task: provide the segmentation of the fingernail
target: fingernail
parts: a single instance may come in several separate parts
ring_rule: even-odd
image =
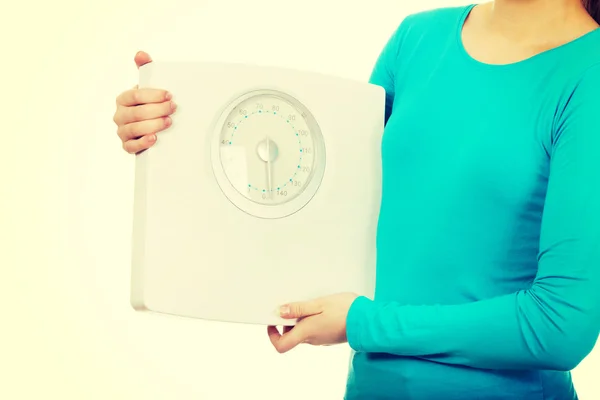
[[[171,125],[172,121],[173,120],[169,117],[166,117],[164,122],[167,127]]]
[[[167,92],[165,96],[165,98],[167,101],[172,99],[172,94],[169,92]]]
[[[171,110],[175,110],[177,107],[178,106],[174,103],[176,102],[171,101]]]
[[[286,305],[279,307],[279,314],[282,316],[286,316],[290,313],[290,309],[289,306],[284,306]]]
[[[157,138],[156,135],[152,135],[150,136],[149,137],[149,141],[152,142],[156,141]]]

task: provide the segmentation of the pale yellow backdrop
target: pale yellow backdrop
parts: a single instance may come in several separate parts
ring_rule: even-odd
[[[235,0],[223,1],[90,0],[2,1],[0,21],[0,400],[122,400],[260,399],[264,400],[341,399],[345,381],[348,347],[302,348],[282,356],[272,350],[263,328],[230,325],[135,313],[129,306],[129,253],[132,210],[133,158],[122,151],[112,121],[115,95],[135,84],[137,75],[131,58],[139,48],[149,51],[156,59],[211,59],[291,66],[365,80],[383,43],[405,14],[426,8],[461,4],[455,0],[422,1],[380,0],[358,1],[324,0]],[[582,400],[600,399],[600,384],[597,380],[600,357],[597,350],[574,373]]]

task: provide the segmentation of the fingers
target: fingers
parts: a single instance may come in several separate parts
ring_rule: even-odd
[[[287,319],[292,319],[301,318],[313,315],[319,314],[322,312],[322,308],[318,300],[314,300],[310,301],[291,303],[280,307],[280,317]]]
[[[172,95],[165,90],[145,88],[141,89],[137,86],[120,94],[116,99],[117,109],[112,119],[118,126],[117,133],[123,144],[123,149],[131,154],[136,154],[151,147],[157,140],[156,133],[165,129],[173,123],[170,116],[176,109],[175,103],[171,101]],[[137,68],[152,62],[150,55],[140,50],[133,58]]]
[[[123,142],[123,149],[127,152],[131,154],[136,154],[149,148],[157,141],[156,134],[150,134],[152,135],[143,136],[138,139],[134,139]]]
[[[149,54],[145,52],[141,51],[139,51],[134,57],[134,61],[138,69],[139,68],[148,63],[152,62],[152,60]]]
[[[268,326],[267,329],[267,333],[270,341],[277,351],[280,352],[277,348],[277,344],[282,336],[278,330],[276,326]]]
[[[267,330],[269,338],[272,344],[277,351],[282,354],[287,352],[304,342],[308,339],[302,325],[299,324],[293,327],[289,327],[286,332],[285,327],[283,336],[275,326],[269,326]]]
[[[145,88],[139,89],[137,86],[129,90],[123,92],[117,97],[116,101],[117,105],[125,106],[127,107],[153,103],[161,103],[172,99],[172,94],[165,90]]]
[[[270,338],[274,335],[274,339],[278,339],[282,334],[279,331],[276,326],[269,326],[268,329],[268,333]],[[284,335],[289,332],[295,327],[293,326],[284,326],[282,330],[283,330],[283,335]]]
[[[119,106],[114,117],[114,122],[119,126],[136,122],[139,122],[168,116],[175,112],[177,107],[175,103],[170,101],[159,103],[152,103],[129,107]]]
[[[172,119],[169,117],[162,117],[149,120],[139,121],[141,122],[135,122],[119,126],[117,133],[119,137],[123,142],[159,132],[169,127],[172,123]]]

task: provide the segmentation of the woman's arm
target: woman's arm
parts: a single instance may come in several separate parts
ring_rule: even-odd
[[[385,110],[385,124],[391,115],[393,106],[396,88],[395,86],[396,78],[396,73],[395,69],[398,64],[399,53],[402,40],[406,27],[411,17],[411,15],[403,20],[399,27],[395,30],[381,51],[376,61],[369,80],[369,83],[383,87],[386,93]]]
[[[571,370],[594,348],[600,330],[600,66],[596,66],[587,73],[577,86],[559,118],[552,144],[549,182],[542,223],[537,276],[530,289],[491,299],[460,305],[441,305],[409,306],[386,302],[375,302],[363,297],[356,299],[350,309],[347,320],[347,335],[350,346],[357,351],[388,353],[425,358],[437,361],[481,368],[504,369],[536,369]]]

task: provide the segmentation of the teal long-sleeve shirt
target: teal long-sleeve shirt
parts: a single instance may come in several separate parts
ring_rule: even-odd
[[[378,255],[375,300],[359,297],[351,306],[347,320],[347,339],[353,350],[345,398],[349,400],[462,400],[481,399],[569,400],[578,398],[569,373],[594,347],[600,331],[600,29],[564,45],[520,62],[503,65],[487,65],[472,58],[462,46],[461,28],[473,6],[436,9],[406,17],[385,46],[373,70],[371,82],[386,88],[386,125],[382,142],[383,189],[377,241]]]

